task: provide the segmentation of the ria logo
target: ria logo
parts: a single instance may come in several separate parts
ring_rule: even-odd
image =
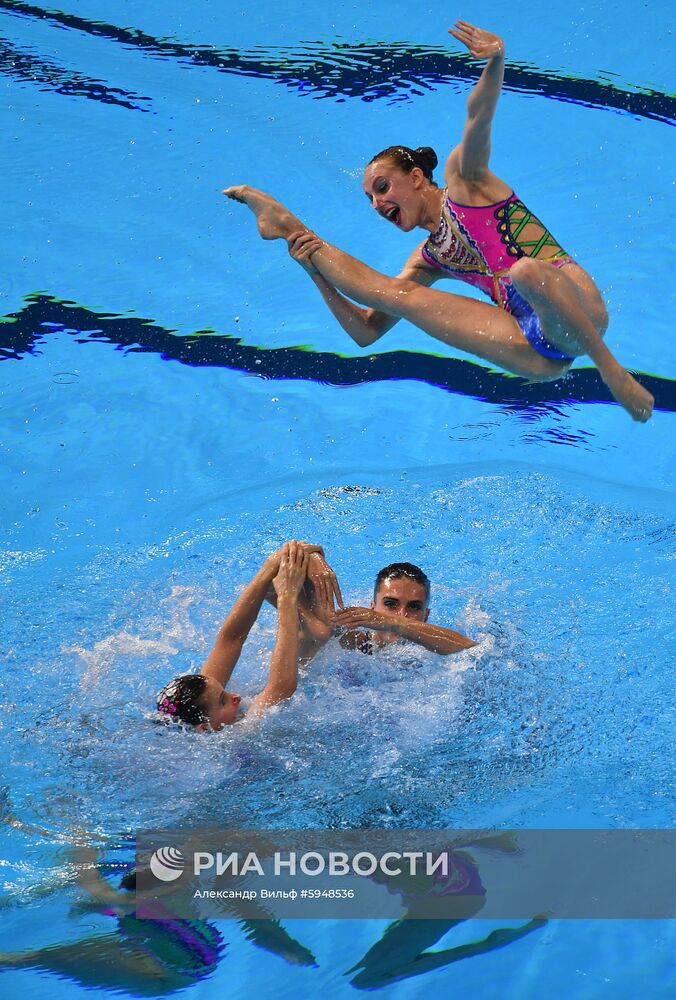
[[[155,851],[150,860],[150,868],[154,876],[159,880],[165,882],[170,882],[178,879],[181,875],[185,866],[185,861],[180,851],[174,848],[166,847]]]

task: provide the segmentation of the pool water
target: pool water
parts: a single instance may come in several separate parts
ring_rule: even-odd
[[[5,92],[7,238],[2,245],[0,348],[2,539],[0,562],[5,630],[0,686],[2,858],[0,984],[8,996],[138,995],[347,996],[368,985],[353,971],[385,931],[385,921],[288,921],[279,929],[218,920],[201,929],[213,959],[194,968],[191,948],[165,936],[149,946],[143,929],[83,904],[73,837],[101,845],[111,886],[132,861],[134,831],[151,826],[661,828],[673,822],[673,603],[676,373],[667,244],[673,217],[671,158],[676,101],[670,90],[666,4],[631,10],[632,32],[608,32],[619,12],[608,4],[548,11],[474,4],[457,14],[506,35],[509,71],[495,124],[492,163],[599,282],[611,314],[608,344],[656,397],[656,414],[646,426],[633,425],[583,358],[559,383],[532,386],[431,341],[402,321],[370,355],[353,347],[281,243],[261,243],[249,212],[219,195],[224,185],[246,181],[270,190],[328,239],[387,273],[397,273],[411,246],[369,212],[360,189],[361,168],[375,151],[396,142],[447,149],[457,140],[475,70],[445,33],[455,16],[433,8],[309,9],[290,0],[272,12],[200,1],[196,6],[71,1],[65,10],[0,0],[0,65]],[[394,648],[368,659],[329,644],[308,668],[295,697],[249,732],[235,728],[207,738],[159,729],[148,722],[155,692],[175,673],[198,668],[234,596],[271,550],[292,536],[322,543],[350,604],[368,603],[376,569],[398,559],[420,563],[433,581],[431,618],[476,638],[478,647],[448,659]],[[462,950],[409,978],[369,983],[387,997],[665,997],[673,994],[673,928],[667,921],[554,921],[504,947],[460,961]],[[276,619],[267,608],[254,628],[234,677],[245,699],[259,689],[269,661]],[[505,925],[474,919],[431,942],[432,950],[457,949]]]

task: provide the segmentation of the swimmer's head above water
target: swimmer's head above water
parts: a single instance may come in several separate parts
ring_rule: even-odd
[[[407,562],[390,564],[379,571],[375,580],[373,598],[369,608],[353,607],[342,609],[333,616],[333,622],[340,634],[339,640],[343,648],[371,654],[384,645],[401,641],[415,643],[433,652],[443,655],[458,653],[475,645],[473,640],[446,627],[429,623],[430,605],[430,580],[418,566]]]
[[[332,635],[328,619],[334,609],[333,596],[343,603],[335,575],[325,562],[321,545],[291,540],[270,554],[236,599],[218,632],[211,650],[204,661],[199,674],[178,676],[164,687],[157,698],[158,717],[164,721],[178,721],[199,731],[217,731],[240,720],[241,698],[226,689],[245,642],[266,598],[277,608],[277,630],[265,686],[250,702],[246,717],[255,718],[273,706],[292,697],[297,687],[299,660],[309,646],[313,652]],[[326,604],[323,621],[315,617],[322,603]]]
[[[415,167],[419,168],[427,180],[434,183],[433,172],[438,164],[438,156],[431,147],[420,147],[413,149],[406,146],[398,145],[388,147],[375,155],[369,162],[368,167],[374,164],[389,160],[405,174],[410,174]]]
[[[438,217],[439,188],[433,178],[433,172],[438,162],[436,154],[430,147],[421,147],[414,149],[404,146],[391,146],[377,154],[366,167],[363,178],[363,191],[377,213],[405,232],[425,224],[429,217]]]
[[[162,689],[157,698],[157,710],[166,721],[177,721],[194,727],[199,731],[213,730],[217,731],[237,721],[238,709],[241,701],[241,697],[225,690],[222,684],[213,678],[202,674],[180,676],[174,679]]]
[[[426,608],[429,604],[431,589],[430,580],[421,568],[411,563],[403,562],[390,564],[379,571],[376,576],[374,586],[374,603],[383,598],[381,592],[384,584],[390,581],[403,580],[411,581],[424,591],[424,604]]]
[[[371,608],[384,614],[407,618],[415,621],[426,622],[429,616],[429,607],[431,587],[429,579],[419,567],[407,562],[389,564],[380,570],[375,579],[373,600],[371,604]],[[380,641],[391,642],[399,638],[395,633],[381,632],[379,636]]]

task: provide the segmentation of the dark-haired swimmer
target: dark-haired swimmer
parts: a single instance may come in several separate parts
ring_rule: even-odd
[[[157,710],[165,718],[193,726],[199,731],[218,730],[237,721],[241,713],[241,697],[226,689],[244,644],[266,598],[276,604],[278,617],[276,639],[271,658],[267,683],[250,705],[246,717],[260,715],[269,707],[291,697],[297,688],[299,662],[307,662],[332,634],[330,619],[335,609],[334,597],[342,607],[342,599],[335,575],[325,562],[321,547],[291,540],[269,556],[238,598],[220,629],[213,647],[203,664],[199,674],[179,676],[165,686],[157,697]]]
[[[274,198],[246,185],[228,187],[224,194],[247,205],[257,216],[260,235],[265,239],[286,238],[291,255],[310,274],[334,316],[359,346],[368,348],[400,319],[406,319],[434,338],[534,381],[554,380],[565,374],[574,358],[587,353],[616,400],[638,421],[645,422],[652,413],[654,398],[618,362],[603,342],[608,320],[603,298],[590,275],[578,265],[502,179],[489,170],[492,122],[502,87],[504,68],[504,42],[500,37],[460,20],[450,33],[486,66],[469,97],[463,139],[450,153],[444,168],[444,190],[432,179],[438,156],[429,148],[388,147],[370,161],[363,176],[363,192],[378,214],[406,233],[421,227],[431,235],[413,251],[397,278],[387,277],[318,238]],[[428,287],[441,277],[457,278],[482,289],[493,301],[494,305]]]
[[[473,647],[476,643],[459,633],[441,626],[428,623],[431,587],[429,579],[419,567],[407,562],[386,565],[376,576],[373,599],[369,608],[351,607],[338,611],[333,617],[335,627],[343,631],[340,641],[343,647],[369,653],[379,647],[402,640],[412,642],[441,655],[449,655]]]

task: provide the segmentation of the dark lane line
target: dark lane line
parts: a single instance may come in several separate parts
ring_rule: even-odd
[[[148,112],[149,108],[140,107],[138,102],[149,102],[149,98],[138,95],[116,88],[112,88],[101,82],[60,66],[52,60],[16,47],[7,39],[0,35],[0,73],[20,83],[27,83],[38,86],[42,90],[49,90],[62,95],[72,97],[84,97],[88,99],[133,110]]]
[[[244,344],[237,337],[200,332],[190,335],[177,335],[146,319],[103,314],[43,294],[28,296],[25,307],[0,321],[0,360],[18,359],[41,353],[40,346],[52,335],[64,332],[76,337],[79,344],[106,343],[126,351],[158,354],[164,359],[195,367],[217,367],[273,380],[302,380],[338,387],[354,386],[383,381],[416,380],[447,391],[500,405],[516,411],[558,409],[562,404],[615,402],[594,368],[577,369],[556,382],[530,383],[521,378],[490,370],[475,362],[420,353],[400,351],[355,357],[345,357],[327,352],[318,352],[297,347],[265,348]],[[640,381],[656,397],[656,409],[676,413],[676,381],[656,376],[639,374]]]
[[[15,15],[39,19],[94,36],[103,37],[161,59],[174,58],[183,63],[211,67],[222,72],[267,79],[284,84],[299,94],[341,100],[357,98],[367,101],[386,99],[390,102],[405,100],[437,85],[473,81],[481,70],[468,56],[451,53],[444,48],[392,43],[315,43],[293,47],[259,47],[249,52],[206,45],[191,45],[164,38],[157,38],[135,28],[120,27],[56,10],[51,10],[18,0],[0,0],[0,9]],[[610,83],[543,71],[525,64],[510,63],[505,70],[505,87],[521,93],[543,95],[555,100],[615,111],[671,124],[676,121],[676,96],[647,88],[629,90]]]

